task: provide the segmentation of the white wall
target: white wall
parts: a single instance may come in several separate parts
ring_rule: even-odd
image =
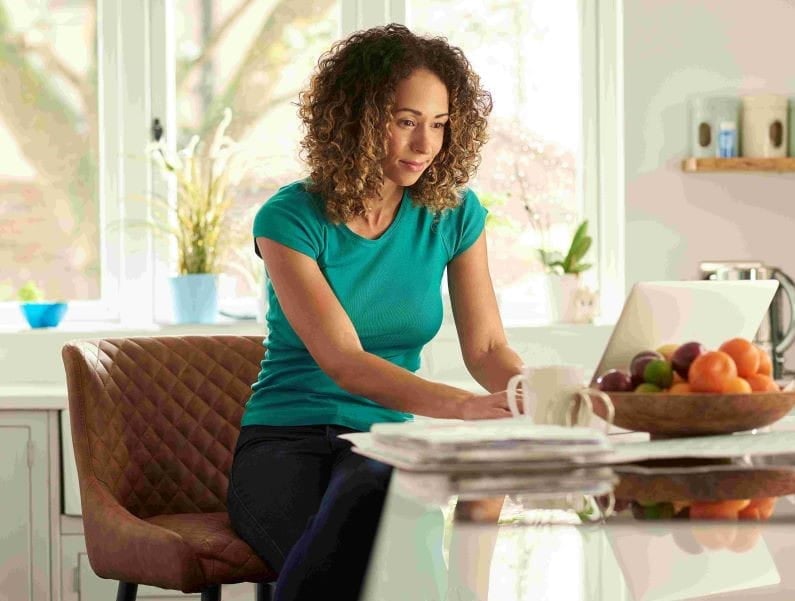
[[[685,174],[679,164],[688,153],[688,99],[697,94],[739,95],[764,91],[795,96],[795,4],[790,0],[624,0],[626,192],[626,273],[628,286],[639,280],[698,278],[699,260],[742,259],[761,260],[795,275],[795,174]]]

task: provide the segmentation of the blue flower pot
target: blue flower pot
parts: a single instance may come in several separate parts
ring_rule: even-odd
[[[38,328],[55,327],[60,323],[64,316],[68,307],[67,302],[27,302],[20,305],[24,316],[31,328]]]
[[[193,323],[215,323],[217,315],[217,274],[188,274],[170,278],[174,318],[176,324]]]

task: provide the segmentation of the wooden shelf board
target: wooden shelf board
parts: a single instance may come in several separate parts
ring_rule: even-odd
[[[745,157],[733,158],[700,158],[690,157],[682,161],[682,169],[687,172],[703,172],[712,171],[735,172],[759,171],[776,172],[795,172],[795,157],[771,158],[749,158]]]

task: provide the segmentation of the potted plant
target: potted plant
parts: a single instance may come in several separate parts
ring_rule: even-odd
[[[56,327],[62,320],[68,307],[67,301],[46,301],[42,290],[34,281],[28,281],[18,289],[17,296],[20,302],[20,307],[25,318],[31,328],[37,328]]]
[[[198,136],[193,136],[187,146],[176,154],[170,153],[163,138],[149,146],[149,154],[164,176],[174,181],[176,189],[173,200],[153,197],[153,218],[146,223],[171,237],[176,244],[178,256],[178,274],[170,278],[175,323],[212,323],[216,320],[218,303],[217,294],[217,278],[228,241],[225,236],[229,211],[232,205],[231,188],[233,164],[237,156],[237,144],[224,134],[232,119],[231,110],[227,108],[207,150]]]
[[[553,321],[570,323],[585,320],[578,315],[577,294],[580,287],[579,275],[590,268],[593,264],[582,262],[592,243],[592,239],[587,233],[588,221],[584,220],[577,228],[573,236],[568,250],[565,255],[557,251],[550,251],[546,249],[539,249],[539,256],[547,272],[550,276],[548,281],[549,285],[551,316]]]

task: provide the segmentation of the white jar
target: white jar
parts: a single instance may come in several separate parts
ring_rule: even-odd
[[[741,138],[741,152],[743,157],[766,158],[785,157],[787,152],[788,128],[787,118],[788,108],[788,100],[786,96],[771,94],[742,96]]]

